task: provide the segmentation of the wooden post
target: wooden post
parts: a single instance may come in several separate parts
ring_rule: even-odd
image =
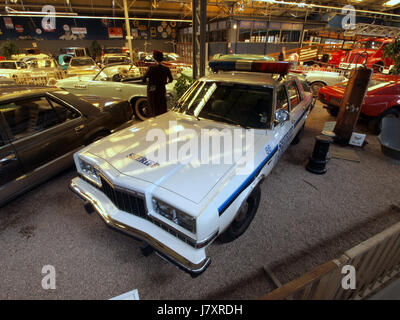
[[[352,70],[351,72],[345,92],[341,105],[334,130],[337,137],[336,140],[340,142],[348,142],[350,139],[353,132],[361,111],[361,107],[372,75],[372,69],[362,67]]]

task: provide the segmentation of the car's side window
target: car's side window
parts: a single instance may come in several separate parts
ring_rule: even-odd
[[[288,97],[284,86],[280,86],[277,90],[277,101],[276,110],[283,109],[289,111]]]
[[[6,142],[6,140],[4,134],[1,129],[0,127],[0,147],[4,146]],[[1,117],[0,120],[0,126],[2,125],[1,121]]]
[[[300,98],[300,94],[296,84],[295,81],[290,81],[287,88],[290,100],[290,105],[292,110],[293,109],[299,104],[301,100]]]
[[[0,109],[9,127],[12,136],[12,140],[16,140],[27,137],[38,132],[48,129],[60,123],[56,113],[45,97],[26,100],[18,101],[2,105],[0,105]]]
[[[71,108],[65,106],[61,104],[53,99],[50,99],[50,102],[54,108],[55,111],[59,119],[62,123],[75,119],[80,117],[80,114],[76,111]]]

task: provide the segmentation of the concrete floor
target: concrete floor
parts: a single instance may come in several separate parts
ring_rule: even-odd
[[[268,266],[283,284],[318,265],[338,256],[345,250],[381,231],[400,220],[400,200],[398,194],[400,187],[400,163],[382,155],[377,137],[369,134],[364,149],[354,148],[362,162],[355,162],[333,159],[327,164],[328,172],[322,176],[310,174],[304,168],[313,149],[315,136],[319,134],[325,122],[334,120],[317,104],[308,120],[302,141],[297,146],[291,146],[262,186],[262,200],[256,217],[244,235],[230,244],[213,243],[208,250],[213,262],[204,274],[195,279],[154,255],[147,257],[141,255],[138,242],[129,237],[108,229],[96,215],[87,215],[80,201],[66,188],[75,171],[70,169],[0,209],[0,299],[107,299],[137,288],[141,299],[255,299],[273,289],[275,285],[263,274],[263,266]],[[43,276],[41,272],[44,265],[54,265],[56,272],[56,290],[44,290],[41,285]],[[359,133],[365,129],[362,123],[358,127]]]

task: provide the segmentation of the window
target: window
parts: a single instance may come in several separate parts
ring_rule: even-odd
[[[26,69],[27,68],[27,64],[24,62],[16,62],[18,67],[22,69]]]
[[[299,104],[301,99],[300,98],[299,92],[297,86],[294,81],[291,81],[288,85],[288,92],[290,100],[290,105],[293,110],[298,104]]]
[[[212,82],[203,82],[199,81],[197,85],[200,89],[194,87],[179,105],[179,110],[187,114],[220,122],[254,128],[266,129],[270,121],[272,110],[272,90],[261,87],[242,84],[232,84]]]
[[[77,58],[75,59],[71,59],[70,64],[70,65],[74,67],[78,67],[91,66],[96,64],[92,58]]]
[[[17,69],[16,64],[13,62],[0,62],[0,69]]]
[[[61,123],[63,123],[80,117],[80,114],[76,111],[71,108],[67,107],[52,99],[50,99],[50,102],[54,109]]]
[[[60,123],[59,119],[53,108],[49,103],[45,97],[15,102],[3,105],[0,105],[0,110],[4,116],[8,124],[14,140],[20,139],[50,128]]]
[[[287,94],[284,86],[280,86],[277,91],[277,103],[276,110],[283,109],[289,111],[289,107]]]

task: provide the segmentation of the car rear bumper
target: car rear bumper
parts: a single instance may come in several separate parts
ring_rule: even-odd
[[[168,233],[147,221],[119,210],[102,192],[79,177],[75,177],[71,182],[69,187],[73,193],[85,202],[85,208],[91,207],[98,213],[107,226],[132,236],[137,239],[142,241],[152,247],[159,256],[188,273],[193,277],[197,276],[203,273],[210,264],[211,260],[205,254],[205,249],[194,249]],[[129,220],[129,223],[125,222]]]
[[[346,63],[343,62],[339,64],[339,68],[342,69],[350,69],[350,70],[355,68],[358,67],[362,67],[363,65],[363,64],[347,63]]]

